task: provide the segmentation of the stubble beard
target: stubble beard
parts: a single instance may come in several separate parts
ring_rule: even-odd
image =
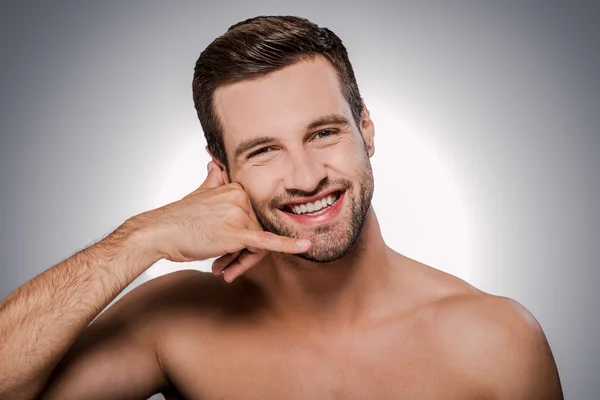
[[[340,219],[334,223],[329,223],[317,226],[308,227],[304,229],[296,229],[292,224],[285,221],[280,211],[271,206],[261,207],[251,199],[250,200],[258,220],[263,229],[278,235],[296,238],[306,238],[311,240],[312,246],[307,252],[293,255],[305,260],[317,263],[327,263],[335,261],[343,257],[351,250],[358,240],[363,229],[374,191],[374,184],[372,171],[370,163],[367,158],[364,168],[359,175],[356,185],[346,179],[337,180],[325,187],[344,187],[345,191],[344,207],[348,207],[350,215],[345,219]]]

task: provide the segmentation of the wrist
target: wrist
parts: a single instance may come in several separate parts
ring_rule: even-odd
[[[150,265],[164,258],[164,254],[159,248],[158,232],[147,213],[143,213],[127,219],[117,230],[121,232],[130,246],[134,247],[139,253]]]

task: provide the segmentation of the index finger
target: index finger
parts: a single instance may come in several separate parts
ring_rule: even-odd
[[[273,252],[278,252],[292,254],[304,253],[310,248],[311,242],[306,239],[298,239],[277,235],[270,232],[262,231],[247,230],[242,233],[241,240],[244,246],[257,248]]]

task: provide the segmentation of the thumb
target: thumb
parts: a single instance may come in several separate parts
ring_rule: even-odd
[[[208,163],[208,174],[204,182],[201,184],[200,189],[206,189],[215,188],[221,186],[225,184],[221,170],[219,166],[212,161]]]

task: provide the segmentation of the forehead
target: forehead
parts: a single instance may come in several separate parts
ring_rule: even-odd
[[[222,125],[225,145],[228,153],[241,141],[261,136],[271,136],[280,138],[303,129],[309,122],[329,114],[340,114],[350,118],[350,109],[341,92],[336,71],[332,65],[321,55],[311,59],[298,62],[261,78],[239,82],[218,88],[214,95],[214,108]]]

